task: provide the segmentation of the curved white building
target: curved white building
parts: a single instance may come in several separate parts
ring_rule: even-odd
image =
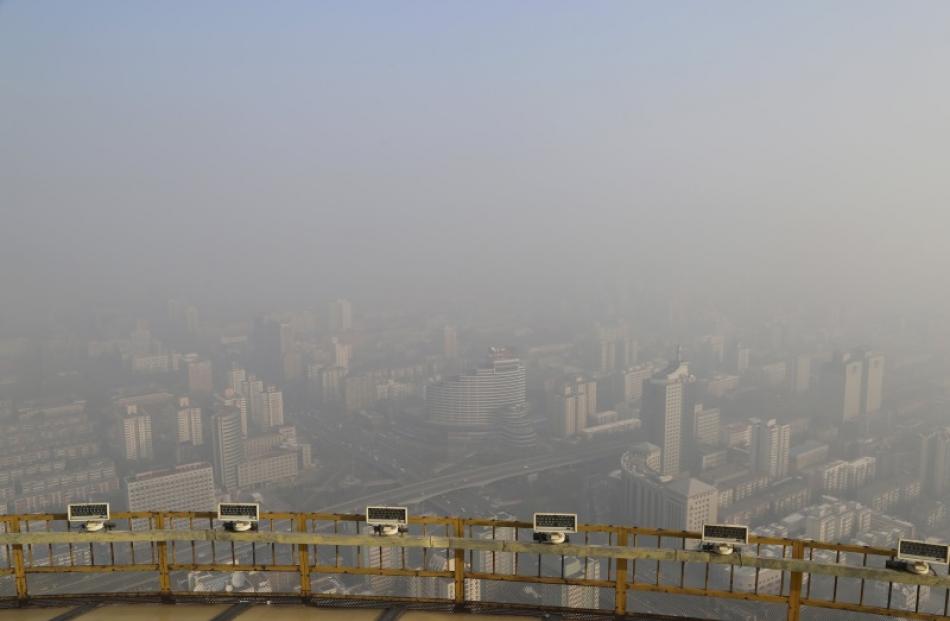
[[[427,409],[430,422],[443,428],[451,435],[462,434],[466,437],[474,438],[494,432],[500,421],[499,412],[524,407],[526,403],[526,378],[524,366],[505,349],[493,349],[490,364],[467,373],[447,378],[428,387],[426,397]]]

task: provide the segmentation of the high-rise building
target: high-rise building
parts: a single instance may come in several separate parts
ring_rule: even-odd
[[[177,414],[178,443],[183,444],[189,443],[195,446],[199,446],[203,444],[203,434],[201,408],[191,406],[189,397],[183,397],[179,399],[179,408]]]
[[[188,361],[187,368],[189,392],[194,395],[211,396],[213,392],[213,379],[211,362],[208,360],[200,360],[195,357]]]
[[[348,370],[345,367],[334,366],[320,370],[321,397],[324,404],[338,404],[344,401],[345,379]]]
[[[593,380],[581,377],[577,377],[569,381],[562,383],[553,401],[554,417],[558,431],[563,438],[572,436],[588,427],[588,423],[597,412],[597,383]]]
[[[755,471],[765,474],[775,480],[783,478],[788,474],[790,447],[791,429],[790,425],[779,425],[774,418],[767,421],[756,418],[750,420],[752,427],[751,434],[750,453],[752,466]]]
[[[661,474],[669,476],[679,475],[681,464],[682,430],[688,401],[688,386],[691,381],[686,361],[677,360],[644,383],[641,416],[642,425],[648,441],[661,447],[662,453],[662,461]]]
[[[241,394],[228,387],[223,395],[216,395],[216,404],[222,406],[237,408],[240,412],[241,418],[241,422],[242,436],[247,437],[248,433],[248,427],[249,413],[248,400]]]
[[[209,463],[199,462],[179,466],[171,469],[150,471],[133,475],[126,482],[129,511],[212,511],[215,505],[215,495],[213,469]]]
[[[247,409],[248,417],[251,422],[259,431],[268,428],[268,419],[264,407],[264,383],[253,375],[249,375],[242,384],[241,395],[247,400]]]
[[[920,434],[920,465],[919,474],[924,492],[936,498],[942,497],[950,487],[950,428],[945,427]]]
[[[868,414],[878,412],[882,407],[883,380],[885,364],[885,357],[883,353],[874,351],[864,352],[863,363],[863,383],[861,395],[861,406],[862,412]]]
[[[605,373],[626,368],[636,363],[638,355],[637,341],[630,336],[628,326],[622,323],[617,325],[598,327],[598,354],[600,371]]]
[[[228,375],[229,383],[230,388],[237,394],[242,394],[243,386],[244,383],[247,379],[247,372],[242,368],[233,366]]]
[[[428,415],[431,422],[446,431],[452,439],[468,440],[486,437],[495,431],[499,420],[499,412],[515,407],[525,406],[526,400],[526,378],[524,365],[505,348],[492,348],[490,364],[467,373],[447,378],[427,387],[426,400]]]
[[[720,408],[704,408],[702,404],[695,404],[693,409],[691,425],[691,431],[692,439],[695,444],[700,444],[714,446],[719,443],[720,433]]]
[[[340,333],[348,331],[352,328],[352,307],[350,301],[343,299],[337,299],[328,304],[327,314],[328,328],[331,333]]]
[[[679,530],[700,531],[704,523],[715,523],[718,514],[719,494],[716,488],[697,479],[686,477],[675,478],[661,475],[644,466],[642,461],[631,457],[627,452],[621,460],[625,491],[625,497],[623,509],[625,519],[640,526]]]
[[[153,458],[152,427],[151,415],[139,410],[138,405],[129,405],[123,420],[123,431],[126,459],[135,461],[140,460],[149,460]]]
[[[624,383],[624,401],[630,402],[638,400],[642,397],[644,383],[653,375],[653,367],[647,364],[629,368],[623,373]]]
[[[261,419],[267,428],[285,424],[284,423],[283,393],[273,386],[268,386],[267,391],[262,394],[262,412]]]
[[[377,400],[377,394],[376,383],[372,375],[356,375],[354,376],[347,376],[344,381],[344,401],[345,409],[349,412],[356,412],[370,408]]]
[[[344,342],[335,337],[331,340],[334,347],[334,354],[335,366],[349,369],[352,355],[352,345]]]
[[[457,329],[453,326],[448,325],[443,328],[443,355],[449,359],[455,359],[459,357],[459,349]]]
[[[812,356],[808,354],[800,354],[794,358],[794,367],[793,388],[795,392],[800,393],[806,392],[810,389],[811,383],[811,366]]]
[[[833,418],[839,422],[847,422],[855,420],[861,415],[862,407],[863,360],[848,354],[838,354],[831,362],[826,365],[823,379],[824,389]]]
[[[243,461],[244,455],[243,437],[241,430],[241,415],[239,409],[226,407],[213,416],[211,425],[215,475],[219,483],[224,489],[229,490],[236,488],[238,484],[237,466]]]

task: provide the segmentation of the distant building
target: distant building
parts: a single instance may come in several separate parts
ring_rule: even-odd
[[[177,430],[178,442],[181,444],[191,444],[195,446],[199,446],[203,445],[203,438],[202,417],[201,408],[191,406],[190,401],[188,397],[183,397],[179,399],[179,408],[177,414]]]
[[[282,482],[293,479],[299,473],[299,453],[295,450],[277,450],[266,455],[249,459],[238,464],[237,469],[237,485],[241,488],[247,488],[259,486],[263,484]]]
[[[205,360],[200,360],[195,357],[188,360],[187,367],[189,392],[194,395],[209,396],[213,395],[213,378],[211,361]]]
[[[214,470],[218,481],[225,490],[232,490],[238,486],[238,477],[237,468],[244,458],[244,443],[241,431],[241,412],[234,408],[227,408],[212,417],[212,441],[214,460]]]
[[[778,424],[775,419],[764,421],[756,418],[751,420],[752,425],[750,453],[752,466],[757,472],[764,473],[774,480],[783,478],[788,475],[790,450],[791,426]]]
[[[626,459],[626,454],[621,461],[625,490],[624,513],[635,525],[679,530],[700,531],[703,523],[716,523],[719,504],[717,488],[690,477],[675,478],[661,475],[644,468],[634,460]]]
[[[125,458],[133,461],[150,460],[154,457],[152,438],[152,420],[150,414],[140,413],[137,405],[129,405],[126,409],[126,415],[123,420],[124,452]]]
[[[215,506],[215,495],[213,471],[211,464],[199,462],[164,470],[158,470],[136,474],[126,481],[128,507],[130,511],[149,511],[153,510],[172,511],[212,511]]]
[[[870,414],[877,412],[881,409],[882,403],[885,362],[884,353],[873,351],[864,352],[862,399],[862,412]]]
[[[485,439],[497,429],[499,413],[513,407],[523,407],[526,403],[526,380],[525,369],[521,362],[505,348],[493,349],[489,364],[467,373],[450,377],[427,387],[426,404],[429,420],[448,434],[450,439],[463,440]]]
[[[448,359],[457,359],[459,356],[459,352],[458,335],[456,327],[447,325],[443,329],[443,356]]]
[[[691,380],[687,363],[677,360],[645,382],[640,418],[648,441],[659,446],[663,452],[661,474],[671,476],[679,475],[681,464],[682,432],[688,400],[687,390]]]
[[[562,383],[553,401],[554,417],[558,431],[562,437],[570,437],[586,428],[593,417],[597,412],[597,382],[582,377],[578,377],[570,381]]]
[[[267,428],[283,425],[284,421],[283,393],[274,386],[268,386],[267,391],[262,394],[262,412],[261,419]]]
[[[919,475],[926,493],[936,498],[944,496],[950,486],[950,428],[946,427],[920,434],[919,438],[920,444],[919,448],[920,458]]]
[[[342,299],[337,299],[329,303],[327,310],[327,326],[330,333],[341,333],[351,330],[352,326],[352,305],[348,300]]]
[[[701,444],[713,446],[719,444],[720,428],[720,412],[719,408],[705,409],[702,404],[696,404],[693,409],[691,420],[691,434],[694,444]]]

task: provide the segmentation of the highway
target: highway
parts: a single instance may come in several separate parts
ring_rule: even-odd
[[[472,469],[365,495],[322,508],[326,512],[362,512],[365,506],[374,504],[411,505],[454,491],[481,486],[507,479],[604,458],[620,454],[630,446],[630,439],[584,444],[551,454],[530,457]]]

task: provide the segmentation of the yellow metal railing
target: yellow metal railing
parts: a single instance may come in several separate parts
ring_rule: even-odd
[[[599,612],[624,615],[639,597],[665,594],[767,603],[786,607],[788,620],[799,620],[802,608],[811,607],[920,619],[950,619],[950,577],[943,567],[938,575],[921,576],[884,568],[885,561],[894,557],[894,550],[755,536],[739,555],[717,556],[698,550],[698,533],[609,525],[581,524],[569,543],[558,545],[534,543],[529,522],[447,517],[413,516],[406,534],[385,538],[372,534],[361,515],[313,513],[263,513],[257,532],[226,532],[211,513],[177,512],[114,513],[112,530],[91,534],[70,528],[62,514],[0,515],[0,576],[12,581],[16,602],[25,603],[33,596],[51,597],[50,593],[31,593],[31,576],[99,573],[157,575],[157,589],[146,592],[170,600],[195,595],[175,588],[173,576],[189,571],[228,572],[238,571],[285,572],[295,574],[293,587],[273,594],[305,599],[333,597],[313,585],[323,576],[391,577],[412,580],[436,580],[445,586],[438,597],[418,597],[381,593],[374,595],[409,601],[443,601],[460,607],[476,603],[472,593],[476,584],[547,585],[604,592],[611,605],[595,606]],[[58,593],[70,597],[111,593]],[[228,593],[202,593],[219,597],[234,596]],[[518,605],[495,600],[496,605]]]

